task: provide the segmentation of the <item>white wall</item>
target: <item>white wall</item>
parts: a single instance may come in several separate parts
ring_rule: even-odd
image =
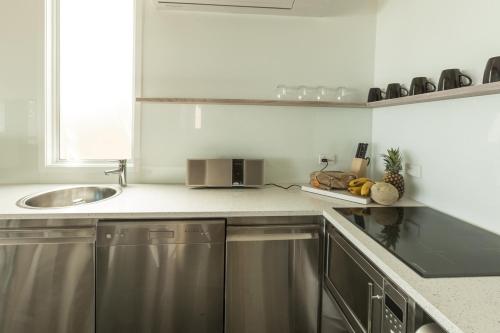
[[[422,165],[422,178],[407,177],[410,195],[427,204],[486,228],[500,233],[497,210],[500,205],[499,187],[500,183],[500,96],[488,96],[468,99],[438,102],[373,110],[373,141],[376,153],[382,153],[387,147],[398,146],[404,151],[408,163]],[[428,76],[437,82],[441,70],[447,68],[460,68],[472,77],[475,84],[481,83],[484,67],[489,57],[500,55],[499,28],[497,14],[500,9],[500,2],[493,0],[464,1],[448,0],[425,0],[417,1],[385,0],[380,2],[377,25],[375,80],[376,85],[382,87],[391,82],[401,82],[409,85],[413,76]],[[383,167],[378,158],[377,168],[380,175]]]
[[[274,98],[274,88],[278,83],[356,87],[360,91],[366,90],[373,78],[375,14],[370,0],[357,0],[365,5],[357,15],[347,10],[332,18],[307,18],[243,15],[212,14],[157,11],[150,0],[137,0],[144,5],[142,22],[141,75],[142,96]],[[347,165],[357,141],[369,141],[371,134],[371,110],[213,106],[202,106],[202,128],[194,129],[194,106],[151,104],[139,105],[136,142],[139,153],[136,157],[136,167],[130,171],[130,182],[182,182],[184,178],[185,159],[189,157],[266,157],[267,180],[279,182],[307,181],[309,172],[317,167],[317,153],[336,153],[340,160],[338,167]],[[43,60],[43,1],[38,0],[0,1],[0,169],[0,183],[111,182],[116,180],[102,176],[103,168],[45,168],[43,160],[44,101]]]
[[[374,12],[357,16],[343,16],[327,18],[310,18],[158,11],[150,1],[144,1],[144,7],[142,84],[144,96],[244,98],[274,98],[276,84],[355,87],[359,92],[366,90],[373,78],[374,35],[375,19]],[[265,158],[267,180],[278,182],[307,182],[309,173],[318,168],[317,157],[319,153],[337,154],[340,161],[338,168],[347,166],[357,142],[371,139],[371,110],[221,106],[202,106],[202,127],[195,130],[194,112],[195,106],[144,104],[142,108],[141,161],[141,180],[153,182],[183,182],[186,158],[242,157]]]
[[[307,18],[257,15],[204,13],[157,10],[152,1],[144,1],[143,53],[143,92],[144,96],[274,98],[276,84],[305,85],[348,86],[363,91],[370,85],[373,75],[373,65],[375,14],[321,18]]]
[[[6,174],[0,178],[11,176],[15,173],[21,177],[28,175],[37,164],[38,145],[37,145],[39,118],[41,107],[39,101],[41,94],[39,85],[43,71],[43,58],[41,58],[43,45],[43,15],[38,14],[43,12],[43,3],[39,1],[1,1],[0,6],[0,174]],[[30,11],[26,6],[31,6]]]

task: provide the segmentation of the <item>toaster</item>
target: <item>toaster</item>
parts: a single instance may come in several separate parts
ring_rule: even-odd
[[[190,187],[258,187],[264,185],[264,160],[260,159],[187,159],[187,174],[186,185]]]

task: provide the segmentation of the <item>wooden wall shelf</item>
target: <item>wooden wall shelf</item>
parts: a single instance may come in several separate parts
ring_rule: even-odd
[[[272,100],[250,99],[224,99],[202,98],[149,98],[139,97],[135,99],[138,102],[161,103],[180,104],[204,104],[227,105],[242,105],[265,106],[279,106],[302,107],[322,107],[345,108],[367,108],[366,103],[344,103],[338,102],[316,101],[304,101],[282,100]]]
[[[365,104],[371,108],[376,108],[397,106],[404,105],[422,103],[437,101],[448,100],[472,97],[483,96],[487,95],[500,94],[500,82],[494,82],[496,83],[483,84],[472,86],[429,93],[386,100],[368,103]]]
[[[495,83],[485,84],[423,94],[419,95],[403,97],[400,98],[368,103],[350,103],[322,101],[305,101],[283,100],[244,99],[226,99],[204,98],[150,98],[140,97],[136,98],[136,102],[159,103],[182,104],[203,104],[226,105],[242,105],[265,106],[313,107],[348,108],[355,108],[359,109],[364,108],[379,108],[421,103],[464,98],[498,94],[500,94],[500,81]]]

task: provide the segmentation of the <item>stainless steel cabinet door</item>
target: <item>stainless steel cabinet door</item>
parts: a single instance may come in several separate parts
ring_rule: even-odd
[[[102,247],[97,247],[97,332],[102,333],[221,333],[223,329],[223,317],[224,243],[210,244],[196,244],[130,245]]]
[[[0,332],[11,333],[89,333],[94,331],[94,242],[74,244],[63,243],[19,244],[0,244]]]
[[[226,333],[317,333],[318,329],[320,287],[319,276],[320,248],[318,230],[315,226],[299,227],[282,226],[273,228],[263,227],[228,227],[227,243],[226,306]]]

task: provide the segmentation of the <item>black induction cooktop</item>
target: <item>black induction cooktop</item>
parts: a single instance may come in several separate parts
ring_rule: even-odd
[[[346,218],[387,249],[420,275],[427,278],[446,277],[500,276],[500,236],[428,207],[379,207],[375,208],[336,209]]]

